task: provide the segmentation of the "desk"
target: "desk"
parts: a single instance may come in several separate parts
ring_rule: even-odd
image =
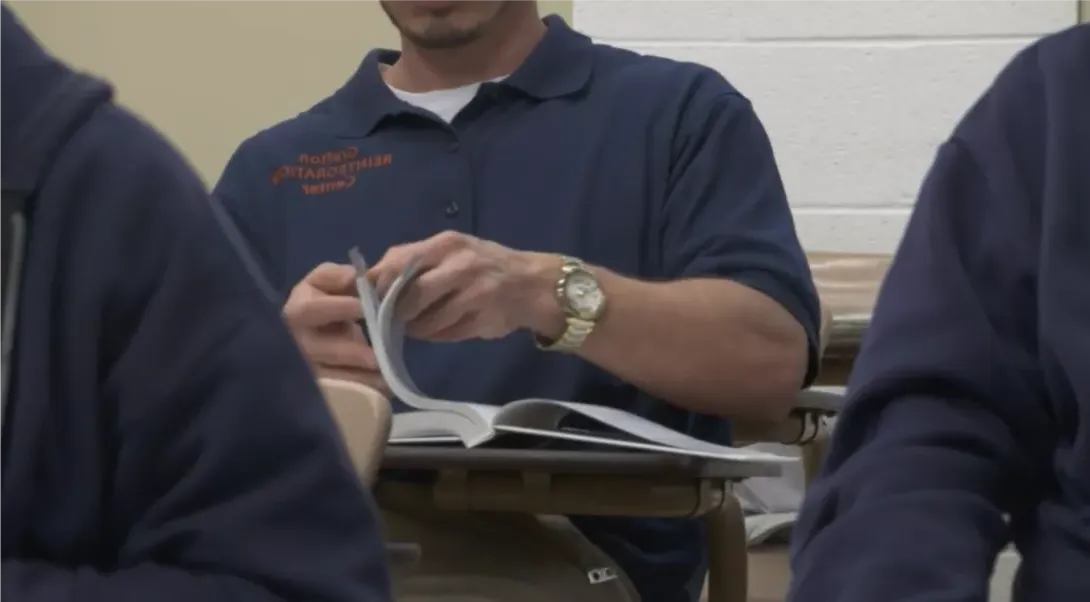
[[[419,470],[435,474],[434,479],[421,483],[398,482],[380,475],[374,493],[381,506],[392,511],[497,512],[520,514],[545,514],[680,517],[703,517],[709,537],[708,602],[747,602],[747,559],[744,517],[730,485],[745,478],[779,476],[779,466],[702,460],[660,454],[602,451],[464,449],[411,446],[388,446],[383,461],[383,470]],[[818,385],[843,386],[856,355],[890,258],[880,255],[813,253],[809,257],[819,295],[829,319],[823,337],[826,343]],[[791,421],[774,425],[736,425],[736,440],[788,441],[798,436],[799,425]],[[824,452],[826,429],[819,429],[817,439],[803,447],[808,474],[813,474]]]
[[[887,255],[820,252],[808,253],[814,281],[824,308],[832,315],[820,372],[816,384],[826,386],[844,386],[859,348],[864,332],[869,324],[881,282],[889,268],[891,257]]]
[[[471,511],[540,514],[678,517],[703,517],[709,536],[709,598],[712,602],[746,602],[746,557],[744,516],[736,498],[731,492],[732,483],[749,477],[779,476],[779,465],[707,460],[649,453],[601,451],[466,449],[441,447],[389,446],[385,451],[383,470],[425,470],[436,475],[430,483],[404,483],[380,477],[374,491],[381,506],[394,511]]]

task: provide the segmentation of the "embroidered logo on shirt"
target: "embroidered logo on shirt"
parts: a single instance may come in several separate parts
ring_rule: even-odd
[[[270,178],[273,185],[279,185],[287,181],[298,181],[302,192],[307,195],[317,195],[337,192],[353,187],[356,181],[356,174],[363,170],[391,165],[392,161],[392,154],[383,154],[360,156],[358,147],[354,146],[310,154],[305,153],[298,156],[297,163],[283,165],[274,170]]]

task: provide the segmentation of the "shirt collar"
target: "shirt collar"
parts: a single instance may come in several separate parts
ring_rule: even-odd
[[[563,97],[579,92],[589,81],[593,67],[590,52],[594,44],[589,38],[571,29],[561,17],[553,15],[543,19],[548,30],[517,70],[497,85],[512,88],[539,100]],[[338,117],[338,134],[348,137],[358,137],[368,135],[380,121],[387,117],[405,113],[419,112],[396,97],[381,77],[380,64],[393,64],[400,55],[395,50],[376,49],[369,52],[348,82],[335,93],[332,99],[335,113]]]

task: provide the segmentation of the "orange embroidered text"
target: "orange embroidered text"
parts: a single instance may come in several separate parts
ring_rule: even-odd
[[[392,154],[383,154],[360,156],[358,148],[354,146],[310,154],[306,153],[299,155],[295,164],[282,165],[272,172],[271,181],[275,186],[289,180],[298,180],[301,190],[308,195],[324,194],[341,191],[354,186],[357,172],[372,168],[386,166],[392,164]]]

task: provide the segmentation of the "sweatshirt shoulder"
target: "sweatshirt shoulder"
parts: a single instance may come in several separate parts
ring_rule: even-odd
[[[996,87],[1007,90],[1017,86],[1055,84],[1063,83],[1069,86],[1085,89],[1090,78],[1090,24],[1081,24],[1041,38],[1018,52],[996,78]]]
[[[1048,77],[1065,76],[1078,76],[1083,87],[1090,78],[1090,24],[1080,24],[1043,38],[1029,48],[1028,52],[1035,55],[1038,68]]]
[[[48,237],[69,241],[64,245],[78,257],[81,265],[96,264],[104,276],[110,272],[128,272],[131,281],[154,280],[158,265],[197,245],[208,249],[227,248],[220,221],[210,201],[206,185],[180,152],[158,131],[124,108],[112,103],[103,106],[71,139],[57,159],[41,192],[42,210],[56,216],[56,220],[36,220]]]
[[[966,122],[972,126],[974,117],[982,116],[1005,119],[1010,124],[1022,123],[1027,127],[1036,127],[1047,113],[1054,113],[1090,103],[1090,25],[1078,25],[1041,39],[1018,52],[1000,72],[987,92],[968,114]],[[1076,115],[1053,115],[1048,118],[1068,118]]]
[[[76,199],[95,192],[97,206],[115,213],[119,220],[126,215],[148,215],[148,211],[173,213],[186,210],[187,204],[177,201],[206,199],[204,184],[186,159],[163,135],[125,108],[111,103],[104,106],[76,133],[65,147],[49,180],[52,186],[71,187]]]
[[[1090,25],[1079,25],[1045,37],[1019,51],[999,73],[989,88],[969,110],[953,132],[952,141],[979,159],[1003,156],[1002,162],[1021,166],[1030,188],[1035,190],[1043,175],[1042,157],[1055,152],[1067,152],[1062,148],[1051,148],[1056,144],[1053,132],[1087,128],[1085,107],[1090,105]]]

